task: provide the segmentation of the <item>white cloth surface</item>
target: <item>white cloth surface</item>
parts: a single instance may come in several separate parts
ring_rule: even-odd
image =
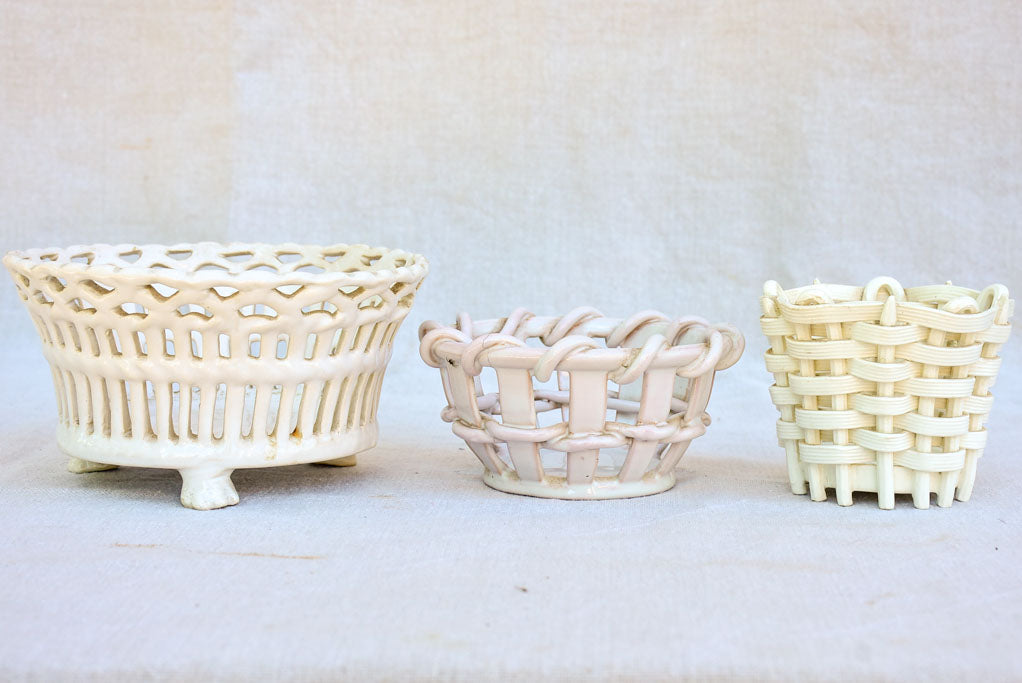
[[[1022,255],[1022,88],[1018,88],[1022,7],[1016,3],[622,2],[403,3],[383,2],[6,2],[0,6],[0,249],[91,242],[172,242],[198,239],[374,243],[421,251],[432,271],[396,344],[381,403],[381,442],[352,468],[307,466],[236,472],[241,505],[205,514],[180,507],[176,472],[123,469],[86,475],[68,474],[55,444],[52,387],[33,329],[10,285],[0,294],[0,677],[7,679],[395,679],[667,678],[1005,680],[1022,678],[1020,476],[1022,348],[1017,333],[1007,345],[974,497],[949,509],[915,510],[907,498],[881,512],[873,495],[857,494],[851,509],[791,495],[775,434],[757,315],[762,281],[863,283],[883,273],[908,285],[952,281],[977,288],[1002,281],[1018,296]],[[498,317],[521,305],[552,315],[582,303],[619,317],[647,308],[737,323],[750,341],[743,361],[719,376],[709,408],[715,422],[680,464],[678,486],[660,495],[624,501],[562,502],[506,495],[483,486],[478,463],[438,417],[443,401],[439,378],[417,358],[414,327],[425,318]]]
[[[406,393],[389,377],[381,414],[383,438],[353,469],[304,466],[234,472],[241,504],[220,511],[197,512],[178,505],[180,478],[173,470],[123,469],[84,475],[68,474],[54,443],[47,371],[36,354],[25,355],[18,383],[5,383],[4,439],[0,485],[4,561],[0,567],[0,675],[7,680],[33,674],[38,678],[308,680],[426,678],[465,680],[623,678],[1010,680],[1022,674],[1018,655],[1020,532],[1017,400],[999,396],[973,499],[946,509],[917,510],[901,495],[893,512],[877,509],[875,495],[857,494],[850,509],[790,494],[781,450],[775,444],[765,373],[722,374],[710,407],[715,422],[681,462],[677,487],[663,494],[622,501],[572,502],[519,497],[491,490],[481,482],[481,466],[436,416],[442,403],[438,377],[422,372],[425,390]]]

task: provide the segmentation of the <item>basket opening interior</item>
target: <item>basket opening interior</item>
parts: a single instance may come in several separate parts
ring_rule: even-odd
[[[513,424],[518,427],[549,427],[568,424],[571,412],[569,401],[571,386],[570,372],[557,371],[544,383],[532,376],[535,417],[534,425]],[[623,385],[608,379],[606,421],[635,425],[645,377],[640,376],[636,381]],[[500,390],[495,368],[484,366],[481,373],[474,378],[477,398],[481,410],[505,424],[511,424],[502,413],[500,402]],[[600,448],[596,476],[615,476],[623,463],[630,448],[626,445],[613,448]],[[565,477],[567,469],[567,454],[561,451],[540,447],[540,455],[546,475]],[[688,402],[689,380],[682,377],[675,377],[672,406],[669,414],[683,413]],[[497,452],[506,465],[514,468],[506,443],[497,443]],[[666,444],[659,444],[647,470],[655,469]],[[537,346],[545,348],[541,341]]]
[[[189,245],[170,246],[156,245],[133,246],[97,245],[93,247],[26,251],[25,258],[30,261],[63,264],[71,263],[89,266],[142,267],[173,272],[192,272],[207,271],[236,274],[248,271],[266,271],[281,274],[374,271],[404,267],[412,263],[415,257],[403,251],[354,245],[337,245],[326,247],[310,245],[222,244],[205,242]],[[174,288],[158,282],[153,288],[164,295]]]

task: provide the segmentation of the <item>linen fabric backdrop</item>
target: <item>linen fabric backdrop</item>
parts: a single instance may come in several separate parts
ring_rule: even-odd
[[[1019,505],[1020,334],[1007,344],[973,500],[918,512],[906,498],[888,513],[865,493],[848,509],[791,495],[776,437],[757,319],[763,282],[860,284],[886,273],[908,286],[950,281],[978,289],[997,282],[1022,291],[1022,5],[1014,2],[545,2],[15,1],[0,2],[0,247],[6,249],[98,242],[171,243],[200,240],[374,244],[424,253],[432,269],[398,338],[384,389],[380,444],[351,469],[302,467],[236,472],[240,506],[202,514],[178,507],[175,472],[125,469],[78,477],[65,472],[55,441],[52,388],[34,330],[11,285],[0,287],[4,382],[0,383],[0,672],[4,677],[305,678],[427,676],[471,680],[520,677],[1015,678],[1022,676]],[[443,401],[439,378],[418,359],[415,327],[425,319],[502,317],[519,305],[549,316],[585,303],[618,318],[647,308],[737,323],[749,339],[743,361],[719,376],[709,409],[716,421],[681,463],[677,488],[652,498],[602,503],[542,501],[493,492],[478,481],[480,466],[438,417]]]

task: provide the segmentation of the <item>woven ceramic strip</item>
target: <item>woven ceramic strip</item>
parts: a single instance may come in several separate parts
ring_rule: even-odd
[[[877,492],[880,508],[892,509],[896,493],[911,493],[916,508],[928,508],[931,493],[936,493],[938,506],[949,507],[954,497],[965,502],[973,490],[977,463],[986,443],[985,423],[993,402],[990,392],[1000,365],[998,350],[1008,338],[1014,303],[1003,285],[993,285],[980,292],[950,284],[905,289],[893,278],[879,277],[862,288],[819,284],[784,291],[772,280],[763,289],[761,326],[770,343],[765,364],[776,380],[770,395],[781,415],[776,434],[786,451],[791,491],[804,495],[807,483],[812,500],[826,500],[828,487],[835,489],[839,505],[851,505],[853,491]]]
[[[239,501],[229,477],[232,469],[324,461],[353,465],[351,455],[376,444],[375,415],[381,384],[395,333],[408,312],[428,266],[420,255],[360,245],[330,246],[198,243],[171,246],[99,245],[8,253],[4,260],[38,330],[53,373],[59,413],[58,444],[71,458],[70,470],[80,472],[122,465],[175,468],[183,474],[182,504],[199,509],[222,507]]]
[[[592,308],[579,308],[562,317],[538,317],[520,308],[505,319],[474,322],[463,313],[454,328],[429,321],[420,327],[420,352],[426,364],[439,368],[448,405],[441,414],[483,464],[485,483],[502,491],[543,497],[581,499],[620,498],[658,493],[675,485],[674,470],[692,439],[703,434],[710,421],[705,411],[715,371],[732,366],[742,354],[744,337],[731,326],[710,325],[698,318],[671,320],[658,312],[644,311],[626,320],[608,319]],[[494,373],[497,389],[487,392],[480,377],[484,370]],[[557,387],[541,386],[554,378]],[[544,425],[542,415],[556,415]]]

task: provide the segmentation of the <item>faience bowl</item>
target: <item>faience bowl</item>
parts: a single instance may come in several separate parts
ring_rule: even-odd
[[[70,471],[87,472],[118,466],[177,468],[183,477],[181,504],[194,509],[212,509],[235,504],[240,499],[230,479],[232,470],[316,462],[354,465],[354,454],[376,445],[376,408],[395,333],[411,307],[428,267],[422,255],[362,245],[224,244],[205,242],[173,245],[97,245],[9,252],[4,259],[42,340],[44,354],[51,366],[58,404],[57,445],[70,456]]]
[[[506,318],[474,322],[463,313],[454,327],[428,321],[420,327],[420,352],[426,364],[439,369],[448,404],[441,415],[483,464],[485,484],[501,491],[550,498],[579,499],[625,498],[662,492],[674,486],[676,466],[692,440],[704,433],[710,421],[705,411],[716,371],[732,366],[741,355],[745,340],[733,326],[711,325],[699,318],[672,319],[653,311],[644,311],[624,320],[606,318],[593,308],[579,308],[562,317],[537,317],[521,308]],[[488,378],[496,381],[492,390],[485,385]]]
[[[777,423],[778,442],[785,448],[790,486],[795,494],[809,493],[814,501],[827,500],[827,489],[834,489],[839,505],[852,505],[854,491],[876,492],[880,508],[893,509],[896,494],[911,494],[916,508],[927,508],[934,493],[940,507],[950,507],[954,498],[964,502],[972,495],[978,458],[983,454],[987,436],[984,426],[994,400],[990,391],[1001,365],[997,350],[1009,337],[1013,304],[1004,285],[994,285],[979,291],[947,284],[905,288],[894,278],[878,277],[861,287],[817,283],[787,290],[770,280],[763,289],[761,326],[771,345],[764,360],[775,381],[769,393],[781,416]]]

